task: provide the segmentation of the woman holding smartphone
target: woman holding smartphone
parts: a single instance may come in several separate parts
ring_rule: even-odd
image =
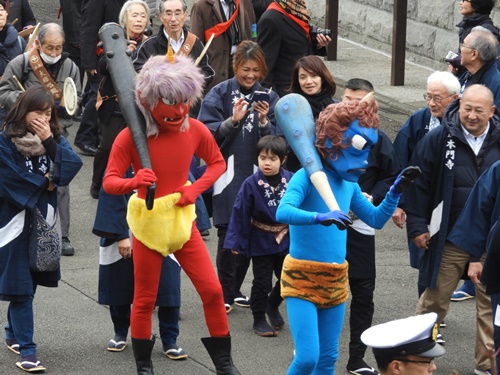
[[[246,307],[250,306],[248,298],[240,294],[240,288],[245,276],[249,263],[249,258],[232,254],[230,250],[223,247],[227,229],[236,197],[241,185],[246,178],[253,174],[257,164],[255,152],[258,140],[264,135],[275,134],[277,126],[274,114],[274,107],[279,98],[275,92],[270,91],[268,101],[258,101],[251,103],[251,98],[256,91],[269,91],[260,84],[268,72],[263,51],[257,43],[247,40],[240,43],[233,57],[234,77],[215,86],[208,92],[202,103],[198,117],[213,133],[227,164],[226,171],[215,184],[212,198],[213,222],[218,231],[217,269],[223,292],[227,312],[231,311],[233,303]]]

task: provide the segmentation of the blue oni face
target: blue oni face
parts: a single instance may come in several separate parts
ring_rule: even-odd
[[[353,182],[357,182],[361,174],[365,172],[368,165],[368,156],[372,146],[378,141],[378,133],[377,129],[361,127],[358,120],[355,120],[344,134],[343,139],[343,145],[350,144],[348,148],[342,148],[337,157],[326,161],[337,173],[344,180]],[[327,140],[327,147],[332,144]]]

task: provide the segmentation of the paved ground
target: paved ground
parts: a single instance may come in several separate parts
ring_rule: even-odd
[[[76,249],[76,256],[62,258],[62,280],[58,289],[39,288],[35,301],[35,339],[38,345],[39,358],[53,375],[112,374],[129,375],[136,373],[131,347],[120,353],[110,353],[105,350],[106,343],[113,335],[108,309],[97,304],[98,240],[91,232],[97,202],[88,195],[93,158],[82,156],[84,167],[71,186],[72,202],[71,240]],[[352,76],[370,79],[376,87],[381,108],[382,128],[393,138],[397,130],[411,112],[424,104],[421,98],[430,69],[407,63],[405,87],[390,87],[390,60],[387,56],[345,40],[339,40],[339,60],[327,64],[340,85]],[[375,294],[375,324],[412,315],[416,304],[416,271],[410,268],[404,232],[389,223],[377,235],[377,286]],[[228,316],[233,340],[233,359],[242,374],[267,375],[285,374],[292,358],[293,344],[287,324],[277,338],[262,338],[251,333],[252,316],[249,310],[236,307]],[[161,345],[156,344],[153,356],[156,373],[198,375],[214,373],[213,366],[199,339],[207,335],[199,298],[188,279],[184,277],[182,283],[182,319],[180,323],[181,334],[178,343],[191,354],[188,360],[177,362],[172,361],[161,355]],[[460,374],[473,374],[474,366],[473,354],[475,325],[474,302],[453,303],[446,321],[449,326],[442,331],[446,339],[447,354],[439,360],[437,374],[450,374],[452,370],[458,370]],[[42,21],[54,20],[59,2],[54,0],[32,1],[33,7]],[[0,375],[21,373],[14,364],[18,357],[0,345]],[[349,333],[346,320],[341,342],[337,373],[346,375],[347,347]],[[215,256],[216,240],[213,230],[206,244],[210,255]],[[5,325],[7,303],[0,304],[0,324]],[[243,292],[250,293],[251,272],[243,285]],[[71,143],[77,129],[77,124],[69,130]],[[368,362],[375,365],[370,350],[366,353]],[[286,318],[286,305],[281,309]],[[159,332],[155,321],[154,331]]]

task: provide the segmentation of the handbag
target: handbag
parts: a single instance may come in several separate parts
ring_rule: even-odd
[[[36,206],[32,213],[32,219],[29,246],[29,257],[30,269],[34,272],[48,272],[57,270],[60,265],[60,261],[62,245],[60,221],[58,211],[55,211],[55,219],[52,225],[48,222]]]

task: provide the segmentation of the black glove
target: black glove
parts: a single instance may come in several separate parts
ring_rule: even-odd
[[[65,107],[60,105],[60,101],[55,102],[55,106],[58,118],[69,119],[71,119],[71,117],[67,112]]]
[[[421,169],[417,166],[410,166],[403,169],[398,176],[393,184],[390,189],[390,194],[397,197],[401,196],[402,192],[410,186],[414,181],[417,178],[421,175]]]

